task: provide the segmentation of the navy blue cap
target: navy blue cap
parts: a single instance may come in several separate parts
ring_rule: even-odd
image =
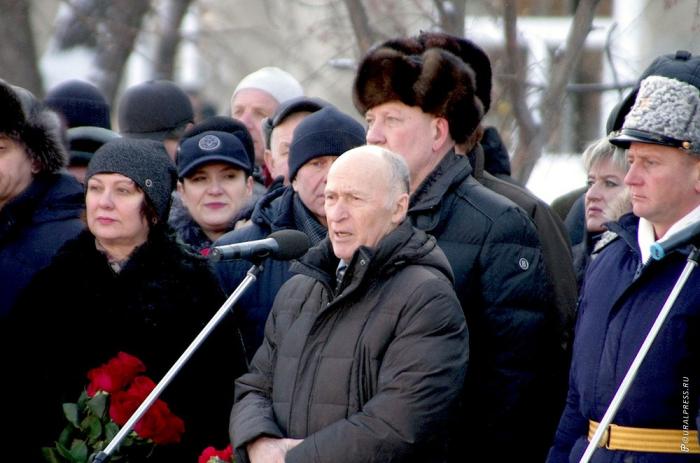
[[[176,161],[179,179],[185,177],[201,165],[214,162],[223,162],[241,169],[250,175],[252,170],[248,155],[241,141],[231,133],[216,131],[207,131],[182,140],[179,147]]]
[[[211,131],[225,132],[230,133],[238,138],[242,143],[248,154],[250,165],[255,165],[255,153],[253,140],[248,130],[243,123],[228,116],[218,115],[204,120],[194,125],[185,132],[180,143],[186,138],[193,137],[204,132]]]

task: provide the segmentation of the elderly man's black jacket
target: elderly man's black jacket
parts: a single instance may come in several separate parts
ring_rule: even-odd
[[[543,461],[563,406],[566,372],[561,344],[562,329],[545,267],[543,255],[535,227],[524,211],[508,199],[489,190],[474,179],[468,158],[449,152],[412,195],[408,215],[414,226],[434,236],[447,257],[455,276],[455,290],[463,308],[470,331],[470,361],[460,418],[452,427],[455,432],[450,461],[460,462],[498,450],[498,455],[489,461]]]
[[[362,247],[355,253],[339,289],[335,290],[335,271],[339,261],[333,255],[327,238],[291,268],[297,274],[281,288],[267,323],[265,341],[254,357],[251,372],[236,381],[236,400],[231,417],[231,435],[239,461],[247,462],[246,444],[263,435],[304,439],[302,443],[287,454],[286,462],[400,461],[445,462],[445,433],[448,416],[461,390],[468,358],[468,336],[464,318],[451,284],[452,274],[446,259],[433,238],[414,228],[407,221],[383,239],[375,251]]]

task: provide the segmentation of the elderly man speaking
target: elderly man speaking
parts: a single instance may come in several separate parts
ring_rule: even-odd
[[[254,357],[250,372],[236,380],[236,403],[232,410],[230,431],[238,461],[255,463],[274,462],[414,461],[427,462],[445,461],[444,434],[449,416],[462,388],[468,357],[468,334],[465,319],[452,286],[453,276],[447,260],[434,239],[406,222],[409,190],[409,170],[401,157],[379,147],[362,146],[342,154],[330,169],[325,192],[325,205],[329,236],[291,267],[295,275],[280,289],[267,323],[264,342]]]

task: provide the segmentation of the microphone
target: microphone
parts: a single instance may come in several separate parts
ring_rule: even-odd
[[[282,230],[272,233],[264,239],[234,244],[218,246],[212,248],[209,258],[214,261],[240,259],[245,259],[254,260],[266,258],[271,258],[279,260],[289,260],[298,258],[304,255],[311,245],[308,236],[304,233],[300,231],[288,229],[289,230]]]
[[[656,260],[660,260],[673,250],[683,247],[688,244],[696,244],[700,243],[700,220],[686,228],[675,234],[668,239],[661,242],[657,242],[650,246],[651,256]]]

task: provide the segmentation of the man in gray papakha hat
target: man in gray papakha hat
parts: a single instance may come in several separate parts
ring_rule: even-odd
[[[651,258],[650,245],[696,230],[700,219],[700,90],[694,85],[664,76],[650,76],[643,80],[635,101],[620,130],[610,137],[612,143],[627,149],[630,168],[624,180],[630,192],[634,211],[608,227],[618,235],[589,267],[579,307],[579,317],[575,337],[567,406],[562,416],[548,462],[578,461],[597,427],[683,269],[693,245],[678,245],[658,261]],[[596,449],[593,458],[597,462],[627,461],[638,462],[700,461],[697,426],[700,389],[699,362],[700,272],[693,272],[685,283],[613,419],[600,448]],[[699,244],[697,235],[691,243]]]

